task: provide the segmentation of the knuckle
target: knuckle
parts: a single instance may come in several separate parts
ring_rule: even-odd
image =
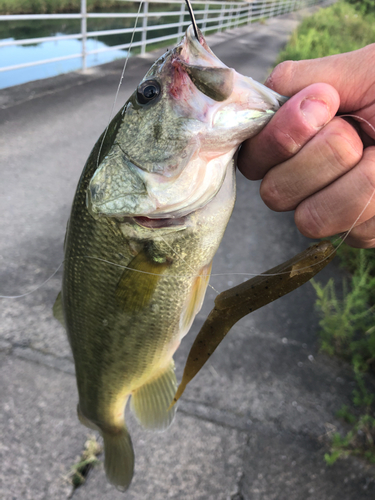
[[[272,174],[266,174],[261,184],[260,189],[260,195],[264,203],[271,209],[275,211],[283,211],[287,210],[287,201],[285,195],[280,191],[279,187]]]
[[[363,167],[361,170],[362,174],[365,178],[365,182],[370,187],[369,192],[373,192],[375,189],[375,148],[369,148],[365,150],[363,157]],[[361,164],[362,166],[362,161]]]
[[[329,235],[325,230],[326,223],[321,216],[314,204],[306,202],[307,203],[301,203],[297,208],[295,212],[295,222],[297,227],[302,234],[307,237],[315,239],[325,237]]]
[[[268,79],[268,83],[274,90],[286,88],[289,82],[293,80],[293,76],[295,68],[295,61],[284,61],[276,66]]]
[[[274,138],[273,136],[274,143],[275,153],[280,157],[288,158],[294,155],[300,150],[301,146],[293,137],[291,134],[285,131],[279,127],[275,127],[274,132]]]
[[[326,154],[324,155],[330,164],[331,168],[341,174],[356,165],[360,160],[362,156],[362,144],[357,134],[353,134],[353,130],[346,127],[346,124],[344,127],[340,126],[335,128],[334,126],[328,129],[325,134],[325,144]]]
[[[369,249],[371,248],[375,248],[375,237],[368,236],[367,234],[363,235],[360,230],[357,234],[356,230],[353,230],[347,238],[346,241],[347,244],[355,248],[365,248]]]

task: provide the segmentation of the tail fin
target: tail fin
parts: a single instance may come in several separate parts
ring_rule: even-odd
[[[175,394],[177,386],[176,377],[174,371],[174,362],[172,360],[168,367],[159,373],[149,381],[138,389],[132,396],[130,404],[132,410],[144,428],[150,430],[157,430],[161,431],[167,429],[172,422],[176,411],[176,407],[169,409]]]
[[[119,489],[123,491],[127,490],[132,480],[134,469],[134,451],[129,433],[125,425],[120,432],[114,434],[101,431],[103,437],[104,443],[105,461],[104,465],[106,474],[108,481],[114,485]]]

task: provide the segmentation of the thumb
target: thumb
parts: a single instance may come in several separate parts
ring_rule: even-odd
[[[272,119],[260,133],[243,144],[239,153],[237,164],[241,172],[248,178],[252,180],[261,179],[272,167],[285,161],[296,154],[320,129],[334,117],[339,106],[339,97],[337,92],[332,86],[325,84],[314,84],[302,90],[285,103],[277,112]]]

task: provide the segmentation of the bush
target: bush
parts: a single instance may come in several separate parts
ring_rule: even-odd
[[[344,281],[343,286],[343,299],[338,299],[335,290],[335,284],[331,278],[325,287],[314,281],[312,283],[317,294],[316,306],[322,318],[320,322],[321,329],[322,349],[331,355],[335,354],[349,361],[357,371],[366,371],[370,368],[375,374],[375,305],[374,296],[375,284],[374,267],[367,259],[365,250],[358,250],[350,262],[350,266],[354,271],[350,286]]]
[[[375,40],[375,13],[364,17],[354,6],[344,2],[340,1],[325,9],[321,9],[314,15],[303,20],[300,26],[293,34],[285,49],[279,55],[277,63],[287,60],[296,60],[309,59],[327,56],[355,50],[371,43]]]
[[[332,279],[324,287],[314,280],[313,285],[317,294],[316,306],[321,316],[320,325],[321,349],[331,355],[339,356],[349,362],[353,368],[357,387],[353,393],[353,410],[344,407],[337,412],[337,416],[345,421],[350,428],[344,437],[337,433],[333,436],[330,453],[325,454],[326,464],[332,464],[339,458],[351,455],[361,456],[375,464],[375,413],[374,409],[375,397],[373,389],[369,389],[368,379],[364,372],[369,372],[370,376],[375,374],[375,251],[353,249],[344,244],[337,250],[342,265],[352,274],[350,283],[344,282],[340,291],[336,291],[337,286]],[[290,59],[295,60],[308,59],[327,56],[359,49],[375,40],[375,0],[350,0],[351,4],[340,1],[328,8],[319,10],[315,15],[305,19],[293,34],[288,44],[280,54],[277,63]]]

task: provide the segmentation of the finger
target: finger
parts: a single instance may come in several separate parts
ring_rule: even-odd
[[[361,161],[352,169],[329,186],[308,198],[299,204],[295,212],[295,222],[301,233],[310,238],[320,238],[344,232],[351,228],[353,224],[357,226],[365,222],[375,216],[375,146],[365,149]]]
[[[375,217],[372,218],[361,224],[353,229],[345,240],[345,243],[353,247],[358,248],[375,248]]]
[[[237,164],[242,173],[249,179],[254,180],[263,178],[267,171],[274,166],[288,159],[294,155],[336,114],[339,104],[339,98],[335,88],[325,84],[314,84],[302,90],[299,94],[294,96],[280,108],[266,127],[256,136],[243,144],[239,153]]]
[[[260,195],[267,206],[276,211],[286,211],[295,209],[302,201],[335,181],[356,165],[361,159],[363,151],[362,143],[356,131],[351,125],[341,118],[335,118],[330,122],[315,136],[311,139],[301,151],[285,162],[273,168],[265,175],[260,188]]]
[[[286,61],[278,65],[267,79],[265,84],[272,89],[283,95],[294,95],[311,83],[323,82],[334,86],[340,94],[340,112],[346,112],[365,107],[373,101],[370,89],[375,79],[375,66],[373,62],[375,58],[375,43],[358,50],[351,52],[312,60],[292,61]]]

